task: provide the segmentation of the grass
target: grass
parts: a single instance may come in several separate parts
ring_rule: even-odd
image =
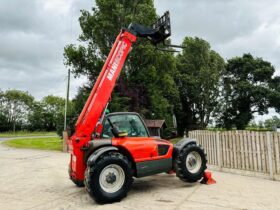
[[[20,148],[27,148],[45,150],[55,150],[62,151],[62,142],[63,140],[58,137],[50,137],[48,138],[32,138],[14,139],[8,140],[3,142],[3,144],[11,147]],[[184,137],[176,137],[178,138],[171,139],[170,142],[172,142],[174,144],[183,138]]]
[[[23,137],[21,136],[25,137],[26,135],[26,137],[31,136],[42,136],[57,135],[55,132],[37,132],[21,131],[18,131],[14,132],[0,132],[0,137]]]
[[[182,137],[175,137],[177,138],[170,139],[170,142],[174,144],[178,142],[180,140],[184,138]]]
[[[58,137],[51,137],[49,138],[32,138],[16,139],[4,141],[3,144],[4,144],[11,147],[22,148],[40,149],[43,150],[57,150],[61,151],[62,149],[62,140]]]

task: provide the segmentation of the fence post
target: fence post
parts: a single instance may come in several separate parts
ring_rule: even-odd
[[[218,130],[216,133],[217,150],[217,160],[220,171],[222,167],[222,163],[221,150],[221,146],[220,137],[220,133]]]
[[[67,144],[69,136],[68,138],[68,132],[67,131],[63,131],[63,152],[68,152],[68,145]]]
[[[270,132],[266,132],[267,146],[268,161],[269,167],[270,178],[273,180],[274,179],[273,172],[273,164],[272,153],[273,149],[272,151],[271,137],[271,133]]]

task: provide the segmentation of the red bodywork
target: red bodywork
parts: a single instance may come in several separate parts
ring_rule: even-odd
[[[128,150],[136,163],[139,162],[149,161],[163,159],[172,157],[172,154],[173,148],[171,143],[165,140],[160,140],[156,138],[150,137],[126,137],[122,138],[113,138],[111,143],[115,146],[125,148]],[[158,153],[158,146],[159,144],[163,145],[168,145],[171,147],[170,148],[166,154],[161,156]]]
[[[70,166],[70,175],[72,180],[83,181],[84,179],[84,174],[86,167],[84,159],[84,152],[83,148],[92,140],[92,134],[94,133],[96,126],[100,123],[105,110],[116,82],[119,76],[124,63],[133,43],[136,41],[136,36],[127,31],[123,30],[117,37],[108,57],[85,105],[76,123],[76,130],[69,140],[68,144],[71,155]],[[125,137],[121,138],[112,138],[112,145],[124,149],[128,152],[135,162],[163,159],[172,157],[173,145],[167,141],[157,139],[150,137]],[[159,156],[158,151],[158,147],[159,141],[162,146],[162,144],[169,145],[169,150],[165,155]],[[94,141],[98,141],[98,139],[94,139]]]

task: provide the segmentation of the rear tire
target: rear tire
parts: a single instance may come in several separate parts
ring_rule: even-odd
[[[111,203],[117,201],[119,201],[126,196],[131,187],[133,181],[132,174],[132,170],[131,165],[127,158],[121,154],[117,152],[111,152],[101,156],[92,167],[88,166],[85,173],[85,183],[86,189],[92,198],[96,201],[100,203]]]
[[[203,149],[200,145],[194,144],[188,144],[181,150],[176,159],[175,163],[176,175],[183,181],[191,183],[195,182],[199,180],[203,177],[204,172],[207,168],[206,164],[207,162],[206,155]]]

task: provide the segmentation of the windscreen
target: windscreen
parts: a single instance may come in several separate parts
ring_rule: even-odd
[[[128,137],[148,137],[148,134],[146,129],[143,123],[139,117],[139,116],[131,114],[123,114],[119,115],[114,115],[110,116],[110,121],[117,127],[120,132],[126,132],[128,135]],[[107,117],[104,123],[103,128],[102,138],[112,138],[113,136],[111,129],[113,129],[112,128],[108,120],[108,118]]]

